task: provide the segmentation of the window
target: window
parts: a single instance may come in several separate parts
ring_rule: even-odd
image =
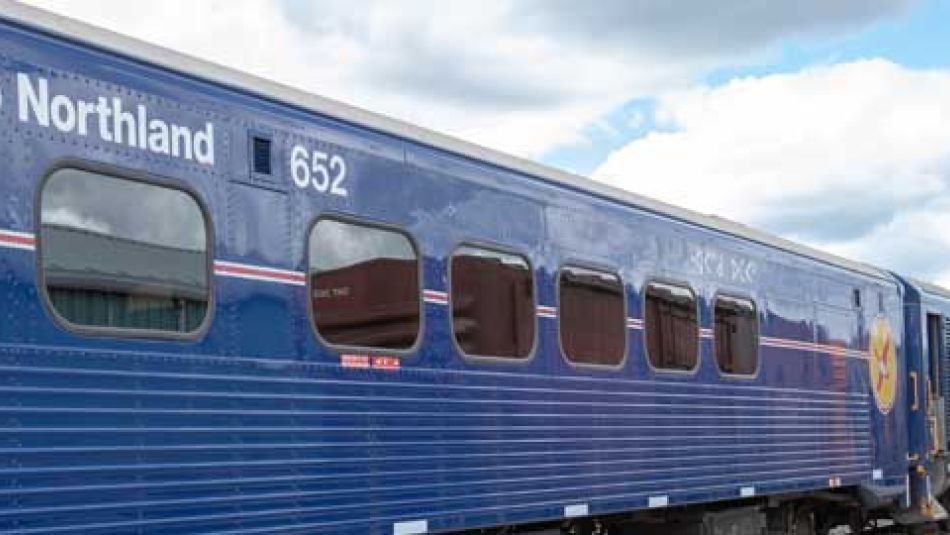
[[[654,282],[648,285],[645,294],[645,334],[648,358],[653,367],[658,369],[691,371],[696,367],[698,360],[698,327],[695,297],[689,288],[666,283]]]
[[[614,366],[621,364],[625,353],[626,339],[626,321],[623,286],[619,278],[615,275],[578,267],[564,267],[559,274],[559,327],[561,343],[566,358],[573,363]]]
[[[257,136],[253,136],[251,145],[252,155],[252,164],[254,173],[264,175],[271,175],[272,171],[272,167],[271,148],[272,144],[271,139]]]
[[[751,300],[721,295],[716,297],[714,312],[715,353],[719,369],[722,373],[740,375],[755,375],[758,365],[758,326],[756,306]]]
[[[202,210],[192,196],[180,190],[79,169],[66,168],[54,172],[46,181],[41,192],[41,262],[47,297],[57,315],[73,326],[167,333],[192,333],[198,330],[207,315],[209,296],[206,223]]]
[[[454,336],[464,354],[508,358],[526,358],[532,350],[535,334],[535,317],[532,273],[527,261],[522,256],[467,246],[463,246],[456,250],[451,262],[451,292]]]
[[[321,219],[314,225],[309,238],[309,278],[313,321],[320,337],[328,344],[394,350],[407,350],[413,347],[420,331],[419,263],[417,253],[410,239],[402,232],[379,227],[332,219]]]

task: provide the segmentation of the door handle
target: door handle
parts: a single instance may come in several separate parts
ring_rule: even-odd
[[[918,381],[918,375],[916,371],[909,371],[909,377],[912,383],[913,401],[911,408],[911,411],[915,411],[919,410],[919,404]]]

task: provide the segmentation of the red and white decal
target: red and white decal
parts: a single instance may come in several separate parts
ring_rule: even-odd
[[[304,286],[306,282],[305,274],[301,272],[285,270],[267,267],[216,260],[214,263],[214,273],[219,276],[230,277],[300,286]]]
[[[712,329],[704,328],[700,328],[699,331],[699,336],[702,338],[713,338],[713,331]]]
[[[392,356],[373,356],[371,360],[372,366],[373,369],[392,370],[396,370],[400,369],[400,362],[399,358]]]
[[[428,303],[440,305],[448,305],[448,294],[445,292],[435,290],[427,289],[423,289],[423,295],[424,301]]]
[[[340,357],[340,364],[342,368],[361,369],[370,369],[370,359],[369,355],[343,354]]]
[[[552,318],[557,319],[557,312],[556,308],[542,305],[538,305],[536,308],[536,313],[538,317]]]
[[[35,238],[33,234],[8,230],[0,230],[0,247],[28,250],[32,251],[35,250]]]
[[[638,318],[628,317],[626,323],[628,328],[630,329],[643,330],[643,320]]]
[[[401,364],[399,358],[394,356],[386,355],[348,354],[340,354],[340,364],[342,368],[357,369],[372,369],[394,371],[400,369]]]

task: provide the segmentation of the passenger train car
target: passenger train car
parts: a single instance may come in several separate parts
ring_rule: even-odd
[[[210,533],[420,534],[425,533],[822,533],[839,524],[859,529],[884,520],[919,530],[945,518],[947,350],[950,292],[788,242],[715,217],[703,216],[194,59],[5,0],[0,3],[0,197],[0,316],[0,532],[21,534]]]

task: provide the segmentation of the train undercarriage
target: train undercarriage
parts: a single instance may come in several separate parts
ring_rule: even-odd
[[[950,509],[950,483],[944,475],[932,483],[941,496],[930,503],[920,503],[909,508],[900,508],[901,499],[883,500],[857,487],[834,489],[819,493],[796,494],[660,509],[629,514],[566,520],[558,522],[467,531],[462,535],[847,535],[851,534],[904,535],[950,535],[950,522],[945,511]],[[945,467],[939,472],[946,474]]]

